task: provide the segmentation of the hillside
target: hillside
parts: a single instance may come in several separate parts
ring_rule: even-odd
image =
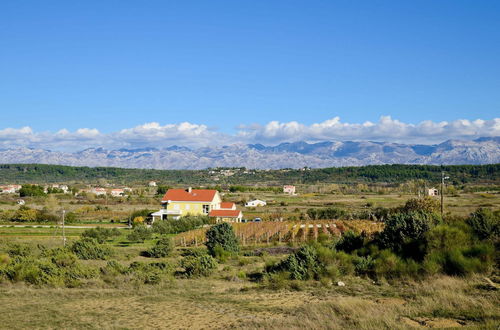
[[[219,168],[203,170],[173,170],[131,169],[108,167],[77,167],[57,165],[31,164],[2,164],[0,168],[0,183],[84,182],[89,183],[104,179],[111,183],[125,184],[129,183],[145,184],[151,180],[166,184],[188,184],[192,185],[211,184],[257,184],[262,183],[278,185],[288,183],[296,184],[321,182],[326,183],[378,182],[397,183],[417,179],[422,179],[432,183],[439,183],[442,169],[449,175],[452,183],[500,183],[500,164],[482,165],[451,165],[447,166],[421,165],[372,165],[368,166],[313,169],[249,170],[242,168]]]

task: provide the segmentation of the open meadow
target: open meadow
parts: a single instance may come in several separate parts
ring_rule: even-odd
[[[188,216],[175,220],[157,221],[147,226],[148,214],[159,209],[163,189],[131,185],[132,192],[122,197],[54,193],[20,197],[13,194],[0,194],[0,328],[75,328],[94,329],[173,328],[190,329],[207,328],[286,329],[305,328],[332,329],[344,328],[357,329],[456,328],[463,327],[496,329],[500,323],[500,307],[498,257],[500,195],[496,184],[447,185],[442,218],[439,197],[425,197],[418,184],[407,182],[398,185],[375,184],[297,184],[297,195],[286,195],[274,186],[230,186],[219,188],[222,200],[236,204],[247,223],[216,224],[206,217]],[[267,201],[267,206],[245,207],[245,202],[255,199]],[[62,229],[62,210],[65,210],[65,225]]]

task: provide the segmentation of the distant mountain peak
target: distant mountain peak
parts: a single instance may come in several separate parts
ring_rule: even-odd
[[[311,143],[303,141],[281,143],[274,146],[267,146],[260,144],[251,144],[247,145],[237,144],[218,147],[204,147],[193,149],[176,145],[161,149],[150,147],[129,149],[107,150],[101,147],[87,149],[77,152],[57,152],[34,148],[0,149],[0,163],[33,163],[81,166],[108,166],[130,168],[185,169],[200,169],[220,167],[240,167],[266,169],[285,168],[355,166],[375,164],[477,164],[500,163],[500,137],[484,137],[473,141],[449,140],[439,144],[425,145],[370,141],[328,141]]]

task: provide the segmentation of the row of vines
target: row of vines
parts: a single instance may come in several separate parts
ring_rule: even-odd
[[[361,232],[374,233],[382,230],[384,224],[365,220],[315,220],[307,223],[301,222],[267,222],[233,223],[232,225],[241,245],[268,244],[274,243],[303,242],[313,240],[317,240],[320,235],[333,236],[339,236],[345,231],[350,230],[358,233]],[[179,234],[174,239],[176,246],[197,246],[205,243],[205,235],[207,228],[201,228]]]

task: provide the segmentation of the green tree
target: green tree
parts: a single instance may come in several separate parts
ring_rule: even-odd
[[[435,215],[422,212],[410,212],[408,213],[397,213],[390,215],[385,222],[384,230],[379,234],[379,241],[383,248],[390,248],[396,253],[405,257],[410,257],[416,260],[422,260],[425,255],[427,242],[426,233],[432,228],[436,222]]]
[[[483,208],[479,208],[474,212],[467,218],[466,222],[472,229],[475,235],[481,240],[492,239],[498,240],[500,237],[500,214],[495,214],[489,209]]]
[[[163,195],[168,191],[169,187],[170,186],[160,185],[157,188],[157,195]]]
[[[439,212],[440,208],[440,204],[438,200],[432,197],[426,196],[427,197],[409,199],[402,208],[402,212],[416,212],[435,213]]]
[[[146,252],[149,257],[158,258],[166,257],[166,256],[170,255],[174,248],[174,246],[171,238],[169,237],[161,237],[156,243],[153,247]]]
[[[227,223],[223,223],[212,226],[207,232],[206,235],[207,240],[206,244],[208,251],[210,255],[215,256],[217,248],[218,247],[228,252],[232,252],[236,253],[239,252],[239,246],[237,238],[231,225]]]
[[[37,220],[39,211],[25,206],[21,206],[16,212],[13,217],[14,222],[15,221],[26,222],[33,222]]]
[[[19,193],[21,197],[32,196],[44,196],[45,194],[43,187],[42,187],[38,185],[32,185],[28,184],[26,185],[22,185],[21,190],[20,188]]]

